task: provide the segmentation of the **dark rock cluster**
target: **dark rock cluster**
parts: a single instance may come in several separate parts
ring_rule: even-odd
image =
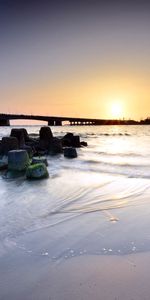
[[[49,126],[45,126],[40,129],[39,135],[29,135],[25,128],[13,128],[9,137],[3,137],[0,141],[0,170],[6,169],[7,171],[6,177],[9,178],[15,177],[22,172],[26,172],[26,177],[30,179],[33,178],[33,179],[44,178],[48,177],[47,164],[48,166],[47,160],[43,155],[51,155],[64,154],[64,157],[69,158],[77,158],[77,153],[76,148],[88,146],[86,142],[80,142],[80,137],[77,135],[73,135],[73,133],[68,133],[62,138],[58,138],[54,137],[51,130]]]

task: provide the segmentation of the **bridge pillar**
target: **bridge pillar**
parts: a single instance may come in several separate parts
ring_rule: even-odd
[[[54,121],[53,120],[49,120],[48,122],[48,126],[54,126]]]
[[[10,121],[6,119],[0,119],[0,126],[10,126]]]
[[[56,120],[55,122],[55,126],[62,126],[62,121],[60,120]]]

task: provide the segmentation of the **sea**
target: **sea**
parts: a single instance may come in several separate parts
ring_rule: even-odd
[[[78,256],[91,255],[125,255],[133,253],[150,251],[150,129],[150,125],[140,126],[120,126],[64,126],[51,128],[54,136],[63,137],[68,131],[80,136],[81,141],[87,142],[89,146],[76,149],[79,156],[75,159],[67,159],[63,155],[47,156],[48,163],[49,179],[37,181],[28,181],[23,177],[15,179],[6,179],[0,172],[0,264],[3,270],[5,262],[13,263],[20,258],[25,261],[45,259],[58,262]],[[34,125],[25,127],[29,133],[39,134],[40,126]],[[0,138],[10,134],[12,127],[0,127]]]

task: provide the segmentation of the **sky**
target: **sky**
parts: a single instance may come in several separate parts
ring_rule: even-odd
[[[148,117],[150,112],[150,3],[144,0],[116,1],[110,0],[100,1],[92,0],[60,1],[6,0],[0,0],[0,113],[21,113],[60,116],[101,118],[105,119],[116,118],[129,118],[138,120]]]

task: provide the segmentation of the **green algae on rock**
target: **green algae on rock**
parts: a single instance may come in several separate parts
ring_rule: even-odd
[[[27,179],[41,179],[48,178],[49,176],[48,170],[47,169],[44,163],[35,163],[37,164],[30,165],[27,169],[26,175]]]

